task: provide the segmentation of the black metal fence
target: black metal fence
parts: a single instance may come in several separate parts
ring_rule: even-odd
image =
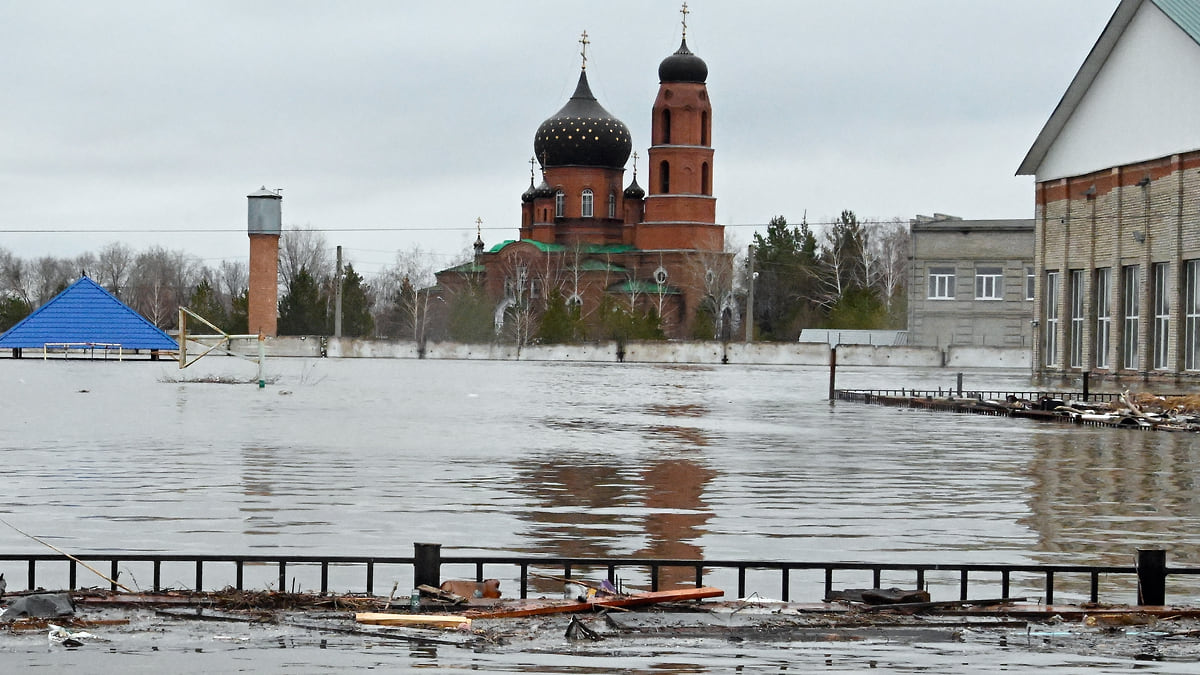
[[[38,575],[67,566],[67,589],[78,590],[80,567],[86,565],[107,576],[109,590],[118,591],[122,566],[137,562],[152,568],[152,592],[164,591],[163,566],[181,564],[194,570],[194,580],[187,590],[204,591],[230,587],[243,590],[247,566],[276,567],[279,590],[287,590],[288,571],[300,567],[319,567],[319,592],[330,593],[330,568],[360,568],[362,583],[347,590],[375,595],[377,570],[380,566],[413,568],[413,579],[437,582],[444,567],[473,568],[475,580],[508,575],[497,568],[515,572],[521,598],[528,597],[532,577],[551,572],[565,579],[586,568],[592,575],[603,569],[609,581],[617,582],[620,574],[646,575],[652,590],[660,590],[664,570],[671,570],[677,584],[681,575],[700,588],[714,574],[736,575],[737,598],[745,598],[751,592],[788,601],[794,600],[792,573],[805,571],[823,573],[823,592],[802,591],[798,600],[812,602],[831,597],[836,584],[864,584],[865,573],[871,573],[871,587],[880,587],[886,572],[890,581],[909,575],[916,588],[925,588],[929,573],[958,575],[959,600],[970,601],[972,584],[999,585],[1001,597],[1008,597],[1018,578],[1023,587],[1040,586],[1044,603],[1054,603],[1056,583],[1065,578],[1087,579],[1090,602],[1100,602],[1100,578],[1118,578],[1125,602],[1134,589],[1140,605],[1164,605],[1167,577],[1197,577],[1200,568],[1167,568],[1164,550],[1139,550],[1134,566],[992,564],[980,563],[944,564],[837,562],[806,562],[509,556],[442,556],[437,544],[417,544],[415,556],[395,557],[346,556],[145,554],[82,554],[69,559],[53,554],[0,554],[0,563],[22,563],[26,568],[26,589],[38,589]],[[234,569],[232,584],[206,585],[205,569],[232,564]],[[17,575],[8,575],[9,591],[17,590]],[[747,583],[748,572],[754,572],[758,583],[753,589]],[[776,577],[778,581],[762,583],[763,574]]]

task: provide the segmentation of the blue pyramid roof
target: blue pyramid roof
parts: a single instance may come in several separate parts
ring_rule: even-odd
[[[119,344],[122,349],[144,349],[175,350],[179,347],[176,341],[88,277],[84,276],[0,336],[0,348],[39,348],[48,343],[100,343]]]

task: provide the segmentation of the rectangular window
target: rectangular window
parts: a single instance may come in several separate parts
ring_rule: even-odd
[[[565,214],[565,193],[560,190],[555,193],[555,218],[563,218]]]
[[[955,271],[953,267],[931,267],[929,270],[929,299],[948,300],[953,300],[955,297]]]
[[[1026,267],[1025,300],[1035,300],[1035,267]]]
[[[1095,353],[1095,364],[1097,368],[1105,368],[1109,366],[1108,358],[1111,330],[1111,268],[1101,268],[1096,270],[1095,277],[1094,301],[1096,314],[1096,331],[1094,339]]]
[[[975,287],[976,299],[981,300],[1003,300],[1003,269],[999,267],[976,267]]]
[[[1059,313],[1059,291],[1060,277],[1058,271],[1048,271],[1046,275],[1045,294],[1045,365],[1054,366],[1059,364],[1058,345]]]
[[[1154,286],[1153,304],[1154,310],[1153,339],[1153,368],[1159,370],[1169,369],[1170,305],[1170,294],[1169,263],[1157,263],[1152,266],[1152,271]]]
[[[1073,368],[1083,368],[1084,327],[1085,317],[1084,312],[1085,270],[1070,270],[1070,301],[1069,306],[1070,338],[1069,366]]]
[[[1200,370],[1200,260],[1188,260],[1185,266],[1185,304],[1184,308],[1185,332],[1183,349],[1185,362],[1184,366],[1186,370]]]
[[[1138,356],[1139,292],[1139,275],[1138,265],[1122,267],[1122,327],[1121,364],[1123,369],[1137,369]]]

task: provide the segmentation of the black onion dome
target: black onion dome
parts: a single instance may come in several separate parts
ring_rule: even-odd
[[[659,74],[660,82],[664,83],[668,82],[705,83],[708,72],[707,64],[699,57],[693,54],[686,45],[686,39],[682,39],[680,48],[673,54],[662,61],[659,67]]]
[[[553,197],[555,193],[553,189],[546,181],[543,176],[543,179],[534,192],[534,198],[546,198]]]
[[[618,168],[623,167],[632,151],[631,135],[625,124],[613,116],[598,103],[590,90],[585,71],[580,76],[576,91],[566,105],[552,117],[544,121],[537,130],[534,143],[535,156],[541,160],[544,167],[573,165]]]
[[[639,200],[645,198],[645,190],[639,186],[634,176],[630,185],[624,189],[623,195],[627,199],[632,199]]]
[[[533,183],[533,179],[531,176],[530,185],[528,189],[523,192],[521,196],[522,202],[529,202],[535,199],[536,193],[536,189]]]

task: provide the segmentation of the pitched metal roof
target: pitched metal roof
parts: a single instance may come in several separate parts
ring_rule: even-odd
[[[1103,67],[1118,41],[1144,2],[1151,2],[1200,46],[1200,0],[1121,0],[1111,18],[1017,170],[1016,175],[1035,175],[1046,155]]]
[[[145,349],[174,350],[179,347],[176,341],[88,277],[84,276],[0,336],[0,348],[40,348],[49,343],[87,343],[120,345],[122,349]]]

